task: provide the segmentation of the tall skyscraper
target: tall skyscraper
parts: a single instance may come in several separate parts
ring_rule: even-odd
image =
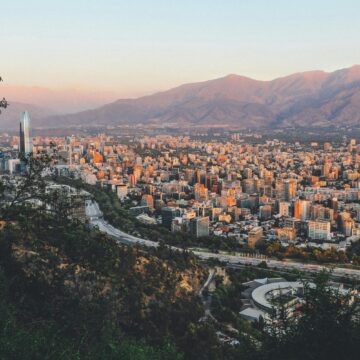
[[[23,112],[22,112],[21,116],[20,125],[20,154],[24,156],[29,154],[32,153],[32,140],[30,134],[30,117],[29,113],[27,111]]]

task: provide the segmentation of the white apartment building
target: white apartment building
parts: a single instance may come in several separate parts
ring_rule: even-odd
[[[330,234],[331,227],[330,222],[326,221],[319,220],[315,221],[310,220],[309,222],[308,220],[308,237],[312,239],[326,240],[330,240],[331,238],[331,232]]]

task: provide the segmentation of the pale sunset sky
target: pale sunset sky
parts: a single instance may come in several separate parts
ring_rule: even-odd
[[[224,76],[232,72],[262,80],[272,79],[295,72],[318,69],[330,71],[360,63],[360,1],[356,0],[200,0],[32,0],[2,0],[0,10],[0,73],[9,85],[43,86],[55,89],[64,88],[76,88],[94,91],[112,91],[123,97],[134,97],[173,87],[183,83],[200,81]]]

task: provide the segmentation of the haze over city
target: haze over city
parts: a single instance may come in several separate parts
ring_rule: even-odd
[[[312,70],[332,71],[351,66],[360,62],[360,51],[356,45],[360,28],[357,16],[360,4],[354,0],[337,1],[331,0],[292,2],[282,0],[271,2],[262,0],[248,1],[167,1],[163,0],[147,1],[81,1],[64,0],[53,5],[44,0],[14,1],[2,3],[2,17],[0,27],[2,38],[1,65],[8,85],[33,86],[45,87],[56,91],[60,89],[77,89],[88,93],[111,92],[107,99],[137,97],[191,82],[208,80],[234,73],[261,80],[269,80],[297,72]]]
[[[171,0],[78,0],[74,1],[14,0],[0,6],[0,360],[358,360],[360,337],[360,90],[359,1]]]

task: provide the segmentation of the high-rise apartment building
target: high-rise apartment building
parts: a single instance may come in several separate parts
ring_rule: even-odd
[[[209,235],[209,217],[205,216],[207,217],[197,217],[190,220],[190,232],[198,238],[198,237],[207,236]]]
[[[263,231],[262,227],[255,227],[249,231],[248,236],[248,245],[250,248],[254,248],[257,242],[261,239],[263,235]]]
[[[312,220],[308,221],[308,234],[309,238],[313,239],[326,240],[330,240],[330,234],[331,226],[329,221],[317,220],[319,221],[310,221]]]
[[[195,183],[194,190],[195,200],[198,201],[206,201],[208,198],[208,190],[203,184],[197,183],[196,185]]]
[[[279,205],[279,214],[280,216],[289,217],[290,215],[290,203],[288,202],[280,202]]]
[[[301,221],[305,221],[310,218],[310,208],[311,204],[309,200],[304,200],[300,199],[295,202],[294,211],[294,217],[301,220]]]
[[[170,207],[164,207],[161,209],[162,221],[162,225],[169,229],[171,229],[173,219],[176,217],[180,216],[180,211],[178,208]]]
[[[296,197],[296,193],[297,181],[294,179],[287,179],[285,180],[284,181],[284,195],[285,201],[290,201]]]
[[[272,214],[272,209],[271,205],[262,205],[264,206],[260,206],[259,213],[260,219],[263,220],[269,220],[271,218]]]

